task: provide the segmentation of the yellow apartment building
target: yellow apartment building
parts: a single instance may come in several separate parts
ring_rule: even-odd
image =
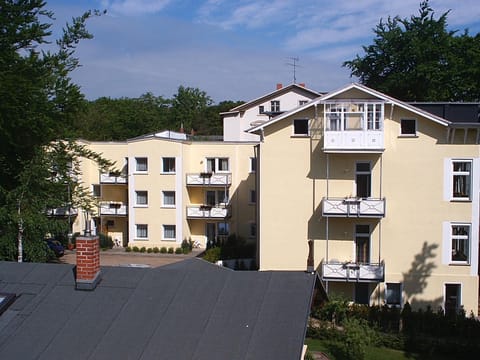
[[[284,87],[224,113],[224,141],[194,141],[184,134],[166,131],[120,142],[82,142],[89,148],[116,162],[121,175],[101,174],[93,163],[83,163],[83,179],[98,199],[98,211],[89,217],[93,231],[110,234],[118,246],[179,247],[183,239],[191,239],[202,247],[223,241],[230,233],[257,242],[257,260],[260,270],[288,270],[317,271],[329,294],[339,293],[358,303],[401,306],[407,301],[415,308],[428,306],[453,311],[462,308],[477,315],[479,304],[479,264],[480,126],[478,122],[453,122],[359,84],[352,84],[331,93],[321,94],[295,84]],[[85,214],[79,210],[73,231],[84,229]]]
[[[259,270],[299,270],[318,271],[329,293],[339,293],[358,303],[399,306],[408,301],[414,307],[430,306],[435,310],[442,306],[447,312],[464,308],[467,313],[478,314],[479,182],[480,169],[479,144],[480,127],[478,123],[454,123],[361,85],[351,84],[250,128],[247,132],[260,135],[260,142],[257,149]]]
[[[111,236],[116,246],[161,247],[179,247],[184,239],[191,240],[202,247],[223,242],[229,235],[234,234],[246,240],[254,241],[256,237],[255,210],[255,173],[254,146],[251,142],[229,143],[218,141],[191,141],[182,133],[166,131],[155,134],[151,134],[121,142],[81,142],[90,149],[115,162],[120,174],[101,174],[94,163],[86,161],[82,164],[83,182],[91,188],[98,204],[98,210],[88,215],[81,211],[73,226],[73,232],[83,232],[87,215],[93,233],[102,233]]]

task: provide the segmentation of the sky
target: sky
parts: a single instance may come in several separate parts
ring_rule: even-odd
[[[127,97],[134,98],[148,92],[171,99],[180,86],[197,88],[207,93],[215,103],[226,100],[247,101],[275,90],[277,84],[305,83],[308,88],[321,92],[334,90],[355,81],[342,63],[364,53],[362,47],[372,44],[374,36],[373,30],[381,19],[397,16],[405,18],[418,13],[420,0],[235,0],[47,0],[46,9],[55,12],[54,34],[58,34],[65,23],[91,9],[106,10],[106,14],[88,20],[87,27],[95,38],[79,43],[76,53],[82,66],[72,73],[72,78],[81,88],[87,99],[93,100],[103,96],[114,98]],[[430,0],[429,4],[434,9],[436,18],[448,10],[448,29],[462,31],[468,28],[471,36],[480,32],[480,2],[476,0]]]

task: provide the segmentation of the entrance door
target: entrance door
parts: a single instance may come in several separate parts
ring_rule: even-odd
[[[369,284],[367,283],[356,283],[355,286],[355,303],[360,304],[364,304],[368,305],[369,303]]]
[[[371,195],[371,166],[370,162],[356,162],[356,196],[362,198],[369,198]]]
[[[206,243],[207,250],[215,245],[216,235],[216,224],[214,223],[206,223],[206,236],[207,244]]]
[[[456,314],[460,308],[461,302],[461,284],[445,284],[445,314],[448,316],[452,316]]]
[[[355,253],[356,259],[355,259],[357,263],[362,263],[366,264],[370,263],[370,230],[369,225],[356,225],[355,230]]]

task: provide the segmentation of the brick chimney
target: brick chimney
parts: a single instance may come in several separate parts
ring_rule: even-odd
[[[298,85],[305,88],[305,83],[299,83]]]
[[[276,86],[276,90],[278,90],[282,89],[283,85],[282,83],[277,83]]]
[[[94,290],[101,279],[100,262],[100,257],[99,240],[98,236],[79,236],[76,240],[76,290]]]

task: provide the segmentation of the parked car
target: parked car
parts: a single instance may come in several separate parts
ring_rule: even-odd
[[[50,249],[54,252],[57,257],[60,257],[64,255],[64,248],[62,244],[57,240],[51,239],[46,239],[47,244]]]

